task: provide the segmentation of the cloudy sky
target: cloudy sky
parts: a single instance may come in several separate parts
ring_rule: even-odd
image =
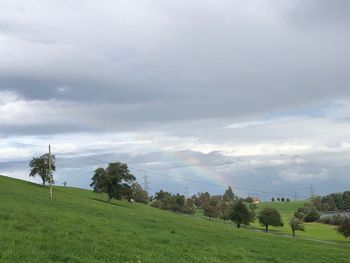
[[[200,191],[219,193],[229,184],[241,195],[259,194],[261,198],[269,198],[274,195],[262,192],[274,192],[309,197],[311,183],[317,195],[350,189],[350,15],[350,0],[245,1],[203,0],[87,1],[62,1],[0,0],[0,174],[37,181],[28,177],[28,160],[47,151],[44,146],[51,144],[57,157],[57,170],[55,177],[58,184],[67,181],[70,186],[88,187],[94,169],[113,161],[126,162],[140,181],[144,170],[148,170],[151,192],[161,189],[183,193],[186,186],[191,194]]]

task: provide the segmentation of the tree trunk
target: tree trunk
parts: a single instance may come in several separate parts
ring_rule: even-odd
[[[268,225],[265,225],[265,231],[268,232]]]
[[[42,179],[42,186],[45,186],[45,179]]]
[[[292,230],[292,236],[295,237],[295,230]]]
[[[237,223],[237,228],[240,228],[240,223]]]

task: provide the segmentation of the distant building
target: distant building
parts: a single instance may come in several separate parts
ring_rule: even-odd
[[[261,202],[259,198],[257,197],[253,197],[253,202],[251,203],[258,204]]]

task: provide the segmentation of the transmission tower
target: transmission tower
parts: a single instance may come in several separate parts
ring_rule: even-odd
[[[148,193],[150,189],[149,187],[149,183],[150,184],[148,180],[150,178],[147,176],[147,172],[145,172],[145,175],[141,178],[144,179],[144,191],[146,191]]]
[[[310,193],[312,199],[314,196],[314,189],[312,183],[310,187]]]
[[[185,186],[185,190],[184,188],[185,191],[184,192],[185,198],[189,198],[189,190],[188,186]]]

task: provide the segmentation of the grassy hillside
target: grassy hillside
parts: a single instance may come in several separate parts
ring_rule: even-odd
[[[264,233],[259,233],[246,229],[237,230],[232,225],[218,223],[163,211],[140,204],[130,204],[124,201],[115,201],[111,204],[105,203],[105,197],[86,190],[58,187],[54,188],[54,200],[49,200],[48,189],[31,183],[0,176],[0,262],[158,262],[316,262],[347,262],[350,257],[349,243],[335,244],[327,244],[295,238],[282,237]]]
[[[305,223],[305,232],[298,231],[297,234],[302,237],[323,240],[327,241],[340,242],[344,242],[348,241],[341,235],[335,231],[335,226],[328,225],[320,223]],[[259,204],[258,209],[260,209],[263,207],[271,207],[275,208],[280,211],[283,218],[284,223],[284,227],[279,227],[277,228],[271,227],[271,230],[281,233],[288,234],[292,233],[288,225],[289,218],[293,215],[295,210],[299,207],[303,206],[306,201],[292,201],[290,202],[272,202],[274,203],[268,202]],[[256,222],[251,226],[258,227],[262,227]]]

